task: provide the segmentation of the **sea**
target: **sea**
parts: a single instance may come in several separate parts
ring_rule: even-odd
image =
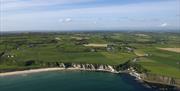
[[[117,74],[102,72],[97,72],[77,71],[53,71],[51,72],[45,72],[26,74],[16,75],[10,76],[0,77],[0,91],[157,91],[144,85],[133,77],[127,74]]]

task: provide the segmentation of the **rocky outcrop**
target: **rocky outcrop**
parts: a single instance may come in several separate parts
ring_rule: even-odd
[[[147,73],[145,74],[141,74],[141,78],[146,81],[151,82],[165,84],[175,86],[180,86],[180,79],[175,78],[171,77],[165,76],[154,74]]]
[[[64,63],[60,63],[59,66],[59,67],[64,68],[65,68],[65,67]]]
[[[65,69],[73,68],[81,70],[97,71],[104,71],[108,72],[119,73],[112,67],[114,66],[107,65],[93,64],[81,64],[67,63],[60,63],[59,66],[61,68],[67,68]]]

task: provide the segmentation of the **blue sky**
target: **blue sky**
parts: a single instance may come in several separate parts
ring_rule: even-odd
[[[0,17],[0,27],[1,31],[19,31],[30,30],[34,31],[41,30],[64,31],[64,30],[68,31],[77,30],[180,30],[180,0],[0,0],[0,7],[1,5],[0,12],[1,16]]]

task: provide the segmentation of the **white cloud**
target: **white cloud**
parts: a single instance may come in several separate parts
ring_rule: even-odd
[[[65,23],[72,22],[72,18],[66,18],[64,19],[59,19],[58,21],[62,23]]]
[[[66,17],[65,22],[71,22],[73,20],[71,18],[67,18]]]
[[[161,27],[165,27],[169,25],[165,22],[166,23],[163,23],[159,26]]]

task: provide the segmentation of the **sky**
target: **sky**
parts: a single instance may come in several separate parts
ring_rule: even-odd
[[[0,0],[0,31],[68,31],[85,30],[83,31],[90,30],[176,30],[180,31],[180,0]]]

